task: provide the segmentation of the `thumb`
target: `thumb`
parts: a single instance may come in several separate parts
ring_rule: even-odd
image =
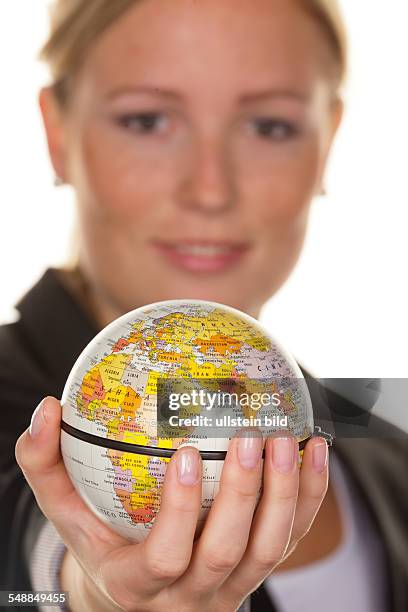
[[[66,545],[71,551],[87,574],[96,576],[102,559],[106,557],[112,549],[129,543],[114,532],[91,511],[76,490],[67,472],[60,450],[60,430],[62,409],[59,401],[55,397],[47,396],[40,403],[33,413],[30,426],[17,440],[15,452],[17,462],[34,493],[38,504],[45,516],[53,523]]]
[[[54,514],[74,491],[74,487],[65,469],[60,450],[60,437],[61,405],[55,397],[47,396],[42,400],[33,413],[30,426],[17,440],[15,452],[17,462],[34,493],[38,503],[45,515],[49,518]]]
[[[95,556],[113,544],[121,544],[125,541],[102,522],[98,518],[87,506],[76,490],[67,472],[60,450],[60,429],[62,408],[59,401],[50,395],[42,400],[33,413],[30,426],[17,440],[15,452],[17,462],[35,495],[38,504],[45,516],[54,523],[67,545],[74,543],[77,551],[91,548]],[[90,557],[89,553],[85,556]]]
[[[61,406],[58,400],[53,397],[49,396],[44,398],[33,412],[30,427],[23,432],[17,441],[15,452],[17,461],[28,483],[33,491],[39,506],[47,518],[57,523],[65,517],[77,517],[84,513],[88,515],[89,511],[85,504],[76,491],[69,477],[63,461],[60,448]]]

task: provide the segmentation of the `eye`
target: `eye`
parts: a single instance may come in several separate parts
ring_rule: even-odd
[[[255,131],[257,134],[263,138],[278,141],[282,141],[287,140],[297,135],[299,130],[296,125],[288,121],[271,118],[259,118],[254,121]]]
[[[132,113],[120,116],[118,119],[119,124],[123,127],[134,132],[144,134],[148,134],[156,132],[162,132],[167,126],[167,118],[162,114],[154,112],[144,112],[142,113]]]

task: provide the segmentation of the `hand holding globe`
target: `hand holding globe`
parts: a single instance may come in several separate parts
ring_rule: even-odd
[[[54,523],[69,549],[63,565],[62,582],[71,593],[71,609],[177,610],[191,601],[191,610],[233,610],[286,557],[309,528],[327,489],[327,444],[323,438],[312,438],[313,419],[307,387],[292,384],[303,379],[297,364],[255,320],[238,311],[210,302],[180,300],[158,303],[132,311],[109,325],[85,348],[71,371],[60,403],[54,398],[46,398],[37,410],[31,430],[22,435],[17,446],[17,457],[45,515]],[[248,393],[274,391],[282,398],[276,407],[270,401],[255,416],[285,416],[289,432],[278,428],[241,430],[182,428],[170,437],[162,435],[158,421],[157,401],[160,382],[184,393],[203,390],[217,394],[239,388],[238,400]],[[236,402],[226,410],[231,417],[240,412],[246,418],[254,417],[252,406]],[[186,400],[183,415],[194,416],[195,404]],[[304,447],[302,466],[299,471],[299,447]]]

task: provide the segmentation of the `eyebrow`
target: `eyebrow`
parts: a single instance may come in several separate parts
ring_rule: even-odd
[[[292,89],[284,88],[280,89],[276,88],[246,94],[242,95],[239,100],[241,103],[245,103],[255,101],[271,98],[290,98],[302,102],[307,102],[309,99],[309,95],[303,92]]]
[[[238,100],[240,104],[245,104],[270,98],[288,98],[296,100],[300,102],[307,102],[310,96],[303,92],[287,88],[272,88],[270,89],[262,90],[244,94]],[[151,86],[121,86],[109,92],[105,97],[109,100],[125,95],[145,94],[152,95],[158,95],[161,97],[179,101],[183,99],[182,95],[175,91],[159,87]]]
[[[106,95],[107,99],[112,99],[123,95],[136,94],[153,94],[175,99],[180,99],[183,97],[176,92],[158,87],[150,86],[142,86],[138,87],[132,86],[121,86],[111,91]]]

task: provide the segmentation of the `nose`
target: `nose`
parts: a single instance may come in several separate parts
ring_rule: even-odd
[[[206,141],[196,142],[195,149],[187,166],[179,192],[178,202],[185,208],[194,209],[204,214],[218,214],[229,210],[234,207],[236,199],[236,193],[234,175],[232,164],[225,142],[206,139]]]

